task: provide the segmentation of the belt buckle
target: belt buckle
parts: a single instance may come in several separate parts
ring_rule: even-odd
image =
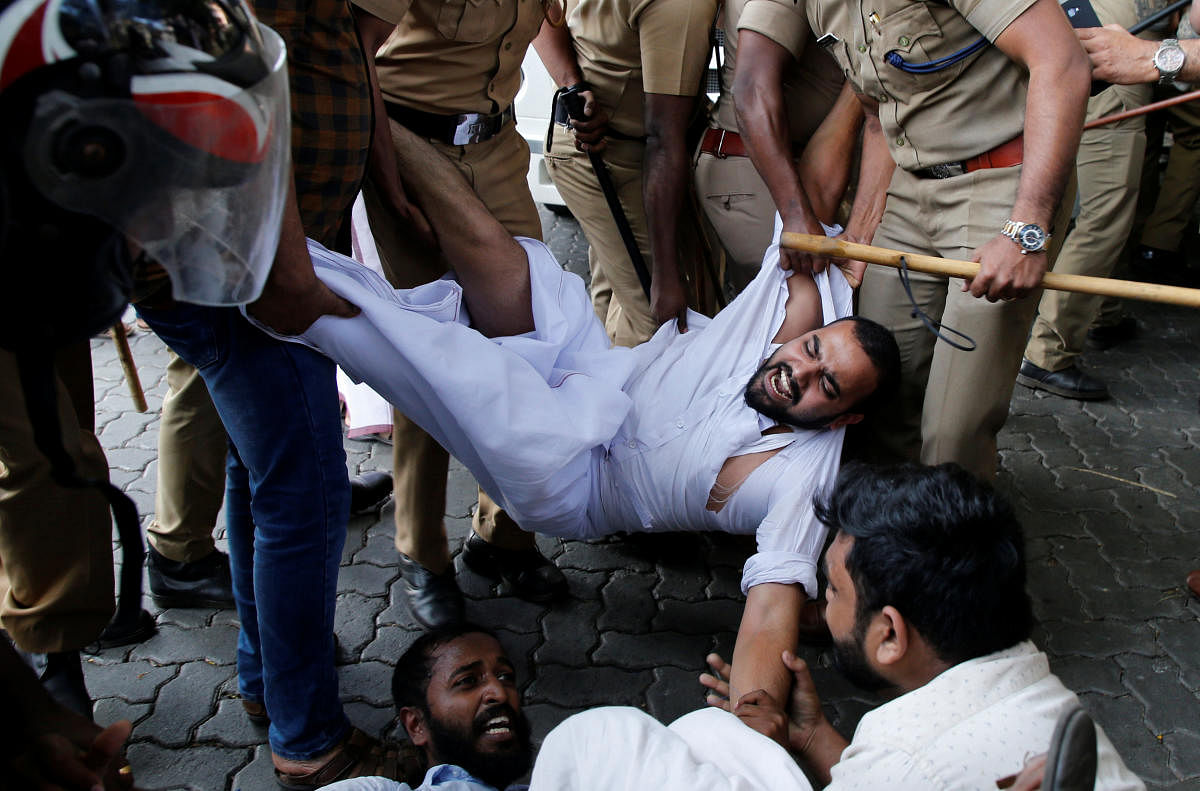
[[[451,142],[455,145],[466,145],[476,143],[488,139],[490,130],[489,117],[476,113],[460,114]]]
[[[724,153],[723,148],[726,136],[726,130],[722,127],[720,130],[720,135],[716,147],[715,155],[717,158],[724,159],[728,156]]]
[[[950,178],[962,175],[966,172],[963,162],[949,162],[930,166],[926,169],[935,179],[943,179]]]

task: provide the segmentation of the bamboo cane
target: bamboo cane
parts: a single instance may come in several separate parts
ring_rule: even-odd
[[[979,271],[978,263],[904,252],[820,236],[794,233],[782,233],[781,246],[831,258],[841,258],[900,268],[900,258],[904,257],[908,269],[925,273],[972,279]],[[1187,288],[1096,277],[1046,272],[1041,286],[1055,290],[1172,304],[1200,308],[1200,289]]]
[[[124,324],[119,320],[110,328],[110,334],[115,344],[117,352],[135,408],[139,412],[144,413],[148,411],[148,406],[128,341],[127,334]]]
[[[1181,95],[1103,117],[1087,123],[1083,126],[1083,130],[1088,130],[1128,119],[1180,104],[1200,99],[1200,90],[1196,90]]]

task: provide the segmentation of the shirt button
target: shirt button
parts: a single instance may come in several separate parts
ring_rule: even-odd
[[[904,146],[905,144],[905,140],[902,136],[896,138],[895,143],[898,146]]]
[[[685,428],[685,424],[682,420],[678,420],[676,423],[677,428],[681,429]]]
[[[860,53],[864,53],[868,50],[865,44],[860,44],[856,47]]]
[[[627,446],[632,449],[636,449],[637,445],[637,443],[635,440],[631,440],[627,442]]]
[[[511,41],[505,43],[504,48],[506,50],[511,50],[512,46],[512,42]]]
[[[889,101],[889,96],[885,93],[881,93],[878,97],[878,101],[881,103],[885,103]]]
[[[909,46],[910,42],[910,38],[906,36],[901,36],[898,40],[899,45],[905,47]]]

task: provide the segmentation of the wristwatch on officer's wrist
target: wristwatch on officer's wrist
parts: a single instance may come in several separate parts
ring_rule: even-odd
[[[1153,58],[1153,64],[1159,72],[1159,85],[1165,85],[1173,81],[1181,71],[1186,61],[1186,54],[1180,45],[1177,39],[1169,38],[1161,42]]]
[[[1039,226],[1035,224],[1022,222],[1010,219],[1005,224],[1001,233],[1019,246],[1023,255],[1044,252],[1046,248],[1051,235]]]

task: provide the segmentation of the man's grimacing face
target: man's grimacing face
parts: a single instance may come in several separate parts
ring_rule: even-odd
[[[781,423],[804,429],[818,429],[833,425],[856,404],[872,392],[878,383],[878,375],[870,359],[855,338],[853,322],[843,321],[816,329],[784,344],[762,364],[747,384],[745,399],[749,406],[764,415]]]
[[[526,772],[531,762],[530,728],[521,711],[514,668],[499,643],[489,635],[470,632],[437,648],[426,697],[428,710],[426,722],[429,729],[432,752],[439,762],[458,765],[476,777],[501,789]]]

